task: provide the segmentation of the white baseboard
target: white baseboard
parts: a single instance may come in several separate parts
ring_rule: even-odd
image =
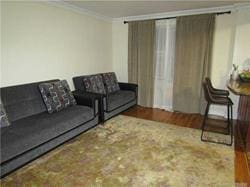
[[[212,106],[209,111],[209,114],[214,115],[220,116],[226,118],[227,118],[227,110],[225,106],[221,107],[216,106]],[[234,110],[234,107],[233,109],[233,119],[237,119],[237,111]]]
[[[220,116],[226,118],[227,118],[227,110],[225,106],[211,106],[209,112],[210,115]],[[153,108],[156,108],[165,110],[170,112],[174,112],[168,108],[170,107],[165,106],[161,107],[163,106],[154,105]],[[237,119],[237,111],[235,110],[235,106],[233,109],[233,119]]]

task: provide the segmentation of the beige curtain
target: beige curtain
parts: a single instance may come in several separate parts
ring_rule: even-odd
[[[155,55],[155,23],[154,19],[149,21],[137,21],[129,23],[128,46],[128,80],[130,83],[134,83],[138,84],[138,104],[142,106],[149,107],[153,107],[153,102],[154,94],[153,96],[154,89]]]
[[[212,47],[215,19],[215,14],[205,14],[203,15],[185,16],[177,18],[176,31],[176,60],[175,64],[174,77],[173,102],[173,107],[174,111],[177,111],[189,113],[203,113],[205,104],[204,99],[202,87],[202,82],[205,76],[209,76],[210,72],[211,51]]]

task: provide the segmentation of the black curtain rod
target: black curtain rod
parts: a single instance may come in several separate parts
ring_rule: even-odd
[[[147,20],[159,20],[169,19],[173,19],[178,18],[176,16],[174,17],[166,17],[162,18],[150,19]],[[216,15],[229,14],[231,14],[231,11],[227,11],[225,12],[220,12],[216,13]],[[126,24],[130,22],[131,21],[124,21],[124,24]],[[140,20],[135,20],[138,21]],[[142,20],[145,21],[146,21],[146,20]]]

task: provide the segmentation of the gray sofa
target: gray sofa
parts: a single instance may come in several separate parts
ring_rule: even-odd
[[[75,95],[77,105],[69,107],[53,114],[49,114],[47,111],[38,87],[41,82],[1,88],[1,99],[6,111],[8,117],[12,125],[1,128],[1,165],[0,167],[1,177],[29,162],[77,135],[98,124],[98,102],[95,97],[88,95]],[[51,80],[43,82],[52,82],[58,80]]]
[[[133,106],[137,105],[137,91],[138,87],[136,84],[128,83],[124,83],[118,82],[120,89],[120,90],[110,94],[106,94],[90,93],[86,91],[83,81],[84,77],[94,76],[92,75],[85,75],[87,76],[82,76],[74,77],[73,80],[76,90],[72,93],[81,95],[90,94],[97,97],[99,101],[99,107],[100,121],[105,121],[118,114],[128,109]],[[103,74],[99,74],[97,75],[101,75]]]

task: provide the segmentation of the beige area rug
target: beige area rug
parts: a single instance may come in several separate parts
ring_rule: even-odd
[[[180,127],[173,125],[134,118],[120,115],[106,122],[104,126],[100,125],[93,129],[79,136],[71,141],[43,156],[8,176],[1,181],[2,186],[43,186],[58,187],[63,186],[67,187],[88,186],[103,186],[108,187],[131,186],[140,187],[151,186],[192,187],[197,186],[204,187],[208,186],[215,187],[229,187],[234,186],[234,150],[230,147],[221,145],[206,143],[200,141],[200,130]]]

